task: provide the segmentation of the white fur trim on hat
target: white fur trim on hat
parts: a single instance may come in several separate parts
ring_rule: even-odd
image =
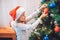
[[[16,17],[15,21],[19,19],[18,18],[23,14],[21,13],[25,12],[25,9],[22,7],[18,8],[18,10],[16,12]]]

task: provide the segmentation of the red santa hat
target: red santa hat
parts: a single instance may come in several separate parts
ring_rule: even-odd
[[[25,9],[23,7],[17,6],[17,7],[11,10],[9,14],[10,14],[10,16],[14,19],[12,20],[16,20],[14,21],[18,20],[18,18],[23,14],[21,13],[25,12]]]

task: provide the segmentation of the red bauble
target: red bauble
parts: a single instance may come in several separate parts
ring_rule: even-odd
[[[59,26],[55,26],[54,30],[55,32],[59,32],[60,30]]]
[[[49,9],[47,8],[44,9],[45,14],[49,12]]]
[[[59,33],[60,31],[60,26],[59,28]]]

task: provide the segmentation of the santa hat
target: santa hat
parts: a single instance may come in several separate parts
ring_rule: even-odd
[[[13,19],[13,20],[17,21],[15,20],[19,20],[18,19],[21,15],[24,11],[25,13],[25,9],[22,7],[17,6],[16,8],[11,10],[9,14],[10,14],[10,15]]]
[[[15,21],[19,19],[18,18],[23,14],[21,13],[25,12],[25,9],[22,7],[20,7],[16,12],[16,17]]]

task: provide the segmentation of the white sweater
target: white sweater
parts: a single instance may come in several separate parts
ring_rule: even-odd
[[[29,24],[17,23],[14,21],[11,22],[11,24],[12,28],[16,31],[17,39],[18,40],[28,40],[30,35],[31,35],[31,32],[36,28],[39,23],[43,23],[42,22],[39,17],[36,21],[37,22],[32,23],[34,24]],[[32,12],[34,13],[25,19],[29,20],[33,18],[37,15],[38,15],[40,11],[38,10],[34,12]]]

